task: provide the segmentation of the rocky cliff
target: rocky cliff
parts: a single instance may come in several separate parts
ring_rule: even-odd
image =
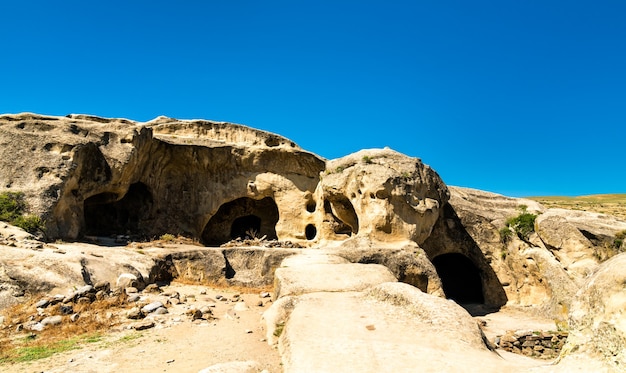
[[[592,289],[588,282],[597,275],[600,263],[624,249],[615,246],[617,235],[626,230],[626,222],[607,215],[547,208],[535,202],[470,189],[447,186],[434,170],[417,159],[388,149],[365,150],[331,161],[304,150],[285,137],[235,124],[202,120],[178,120],[162,116],[146,123],[81,115],[54,117],[26,113],[0,116],[0,192],[23,192],[30,211],[45,220],[45,240],[90,240],[106,242],[106,238],[122,236],[130,240],[145,241],[167,234],[181,235],[208,247],[154,248],[148,242],[140,253],[130,250],[110,252],[99,246],[79,250],[48,245],[5,224],[0,232],[7,255],[0,259],[1,298],[4,305],[27,292],[48,291],[69,282],[75,286],[100,280],[115,281],[120,274],[131,272],[146,283],[167,277],[245,285],[270,284],[282,259],[305,247],[332,253],[348,263],[384,265],[396,279],[433,295],[450,298],[461,304],[483,307],[483,312],[504,306],[525,308],[554,319],[565,328],[569,319],[577,327],[583,324],[573,310],[585,309],[584,298],[574,296],[581,287]],[[505,234],[512,218],[526,213],[533,216],[532,230],[524,234]],[[236,247],[245,244],[259,247],[239,251]],[[34,267],[47,273],[36,277]]]

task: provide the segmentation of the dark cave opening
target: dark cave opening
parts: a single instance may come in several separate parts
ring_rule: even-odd
[[[106,236],[120,234],[141,234],[141,223],[149,216],[152,209],[153,200],[152,195],[145,184],[139,182],[130,185],[126,194],[119,201],[117,193],[104,192],[85,199],[83,207],[85,224],[85,235]]]
[[[469,258],[462,254],[456,253],[450,253],[437,256],[432,261],[441,280],[446,297],[455,301],[460,304],[484,304],[484,299],[482,281],[480,271],[476,266]]]
[[[247,197],[243,197],[221,205],[217,212],[211,217],[203,230],[201,238],[203,243],[208,246],[218,246],[233,239],[240,238],[259,238],[264,237],[269,240],[277,239],[275,228],[279,218],[279,213],[278,208],[274,200],[270,197],[266,197],[260,200],[255,200]]]
[[[312,240],[316,237],[317,233],[317,230],[314,224],[308,224],[305,228],[305,236],[307,240]]]
[[[230,236],[231,239],[242,238],[240,239],[250,238],[252,239],[257,237],[260,232],[261,228],[261,223],[262,221],[260,217],[253,215],[247,215],[245,216],[239,217],[234,220],[231,227]]]

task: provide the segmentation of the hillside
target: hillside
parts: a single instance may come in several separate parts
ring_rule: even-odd
[[[575,197],[557,196],[529,197],[528,198],[536,201],[549,208],[561,208],[575,210],[589,211],[608,214],[615,216],[626,221],[626,194],[598,194],[596,195],[579,196]]]

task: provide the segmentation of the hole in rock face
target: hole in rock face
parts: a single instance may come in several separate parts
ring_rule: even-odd
[[[255,200],[247,197],[243,197],[223,204],[210,219],[206,225],[202,233],[202,243],[208,246],[218,246],[233,239],[240,238],[260,238],[264,236],[269,240],[277,238],[275,226],[279,218],[279,213],[277,205],[271,197],[267,197],[260,200]]]
[[[310,201],[308,201],[306,205],[306,210],[311,213],[316,211],[316,202],[312,200]]]
[[[316,237],[317,231],[316,227],[312,224],[310,224],[306,226],[305,231],[305,235],[307,240],[312,240]]]
[[[342,234],[350,236],[353,234],[357,234],[359,228],[358,217],[351,202],[343,195],[334,195],[332,201],[328,199],[324,201],[324,211],[328,220],[333,222],[333,230],[335,234]]]
[[[141,222],[149,216],[152,208],[153,201],[152,196],[146,185],[142,183],[136,183],[131,185],[124,197],[118,200],[118,195],[115,193],[105,192],[87,198],[84,203],[85,234],[90,235],[98,235],[103,236],[117,234],[137,234],[141,233]]]
[[[435,257],[432,261],[441,280],[446,297],[455,301],[460,304],[480,304],[484,303],[482,281],[480,271],[469,258],[462,254],[456,253],[445,254]]]

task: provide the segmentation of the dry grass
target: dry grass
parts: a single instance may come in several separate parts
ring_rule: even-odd
[[[528,198],[536,201],[549,208],[561,208],[575,210],[597,212],[612,215],[626,221],[626,194],[600,194],[598,195],[593,195],[574,197],[555,196],[529,197]]]
[[[39,321],[45,317],[38,315],[34,304],[42,297],[33,297],[31,301],[16,305],[3,310],[2,314],[5,318],[5,327],[0,330],[0,363],[7,363],[34,360],[47,357],[55,353],[79,348],[81,344],[97,342],[103,333],[108,332],[126,320],[122,311],[129,307],[124,304],[125,296],[121,296],[97,300],[90,304],[73,304],[74,312],[79,313],[80,317],[74,322],[70,321],[70,316],[64,315],[61,325],[45,327],[42,331],[17,330],[18,325],[33,321]],[[45,308],[46,316],[62,315],[59,304]]]

